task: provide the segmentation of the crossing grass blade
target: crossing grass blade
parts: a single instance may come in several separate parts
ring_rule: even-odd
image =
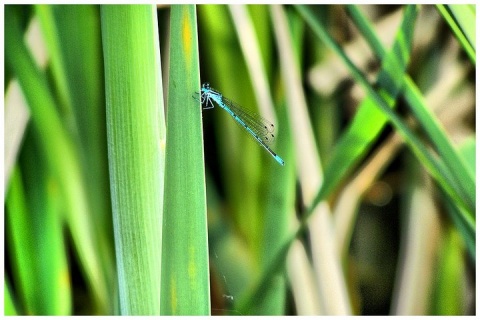
[[[163,114],[163,104],[156,11],[154,5],[106,5],[101,7],[102,35],[104,53],[107,112],[108,153],[115,242],[121,315],[159,315],[162,224],[163,204],[165,128]]]
[[[358,162],[369,149],[381,132],[387,122],[387,117],[376,107],[376,103],[371,97],[367,97],[362,103],[353,121],[339,141],[336,145],[325,172],[324,182],[317,198],[323,198],[329,194],[338,184],[344,176],[345,172],[352,170],[354,165]],[[409,10],[405,15],[402,26],[398,34],[392,51],[383,62],[383,67],[377,79],[377,85],[382,89],[382,95],[388,102],[390,108],[394,107],[395,101],[398,96],[403,85],[402,78],[397,76],[399,74],[404,74],[408,64],[410,50],[412,42],[413,31],[415,16],[415,10]],[[322,28],[321,24],[315,20],[310,10],[305,7],[297,7],[304,17],[308,17],[307,23],[315,24],[318,31]],[[335,50],[343,51],[335,46]]]
[[[474,178],[475,174],[466,157],[461,155],[460,151],[456,150],[453,143],[432,112],[426,105],[421,93],[411,78],[405,74],[405,82],[404,95],[407,102],[412,111],[415,115],[420,125],[427,135],[435,147],[440,157],[444,162],[455,180],[457,184],[459,191],[468,202],[471,209],[475,207],[475,190],[476,186]],[[369,24],[367,20],[356,6],[350,5],[347,10],[362,32],[375,53],[380,59],[384,58],[386,54],[385,50]],[[472,209],[468,213],[461,210],[454,210],[454,220],[459,222],[459,227],[463,229],[462,235],[464,235],[470,253],[474,255],[474,245],[471,247],[473,234],[473,245],[474,243],[474,226],[472,222]],[[455,213],[459,214],[458,218]]]
[[[439,184],[449,197],[451,197],[460,210],[462,216],[470,226],[472,224],[472,220],[470,212],[472,211],[471,197],[465,198],[462,193],[462,189],[458,187],[458,183],[442,161],[429,151],[425,146],[406,124],[388,106],[392,102],[390,97],[386,96],[385,93],[377,92],[369,83],[365,77],[346,55],[344,52],[325,30],[306,6],[295,6],[306,20],[317,36],[340,55],[354,77],[362,87],[366,90],[377,106],[388,118],[389,120],[402,136],[413,152],[426,168],[432,176]],[[326,196],[325,189],[325,185],[316,198],[315,204]],[[412,8],[416,11],[416,7],[409,6],[406,13],[412,12]],[[387,76],[386,81],[395,83],[394,79],[389,79]],[[399,53],[402,58],[405,53],[403,50]]]
[[[428,134],[429,138],[434,145],[441,159],[442,158],[457,182],[459,187],[464,196],[469,201],[471,208],[475,202],[475,185],[474,178],[470,170],[468,170],[467,165],[455,149],[452,142],[447,136],[446,132],[442,128],[438,121],[426,105],[419,90],[410,77],[405,74],[405,82],[404,95],[412,111],[416,116],[419,123],[423,130]],[[382,60],[386,55],[385,50],[366,19],[359,10],[357,6],[352,5],[347,8],[352,18],[356,23],[377,56]]]

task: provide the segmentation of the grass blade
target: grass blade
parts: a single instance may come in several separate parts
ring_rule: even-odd
[[[121,313],[125,315],[157,315],[161,312],[159,306],[160,296],[161,241],[162,233],[164,152],[164,132],[163,104],[157,28],[156,10],[153,5],[118,6],[106,5],[101,7],[102,34],[105,62],[108,148],[111,191],[117,261]]]
[[[421,94],[411,79],[406,79],[407,88],[405,92],[406,101],[411,102],[409,106],[422,127],[427,133],[430,139],[433,143],[438,153],[439,157],[443,162],[449,173],[448,178],[455,189],[455,193],[459,194],[461,198],[459,205],[463,206],[462,203],[466,202],[466,207],[472,216],[475,210],[476,200],[475,191],[476,187],[473,172],[469,170],[465,161],[454,148],[453,144],[440,124],[431,111],[426,107]]]
[[[438,4],[437,8],[451,28],[453,32],[466,52],[473,64],[476,64],[475,35],[476,18],[474,5],[446,5]]]
[[[206,200],[201,113],[200,102],[192,97],[200,88],[196,9],[194,5],[173,5],[171,9],[170,39],[171,43],[170,50],[169,85],[167,121],[167,135],[165,181],[165,196],[163,228],[161,313],[165,315],[210,315],[210,298],[207,229]]]
[[[447,211],[451,217],[455,225],[462,236],[466,247],[473,261],[476,261],[476,237],[475,216],[472,217],[463,215],[453,203],[447,199],[446,204],[448,210]],[[475,176],[476,168],[476,157],[475,153],[476,147],[475,142],[475,138],[470,138],[461,145],[459,151],[463,159]]]

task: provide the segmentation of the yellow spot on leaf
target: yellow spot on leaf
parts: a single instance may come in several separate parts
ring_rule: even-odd
[[[191,281],[195,281],[196,279],[196,266],[194,262],[195,260],[195,247],[191,246],[189,252],[189,257],[188,272],[189,278]]]
[[[166,147],[166,139],[160,139],[159,142],[159,148],[163,151],[165,151]]]
[[[176,282],[174,278],[172,276],[170,286],[171,304],[171,308],[172,314],[176,314],[177,308],[177,297]]]
[[[191,51],[192,35],[190,21],[188,18],[188,13],[185,9],[182,19],[182,38],[185,55],[186,55],[187,61],[190,61]]]

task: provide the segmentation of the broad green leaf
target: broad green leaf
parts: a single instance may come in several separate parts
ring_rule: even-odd
[[[169,87],[167,117],[167,131],[164,218],[163,224],[162,273],[161,315],[210,315],[210,296],[207,227],[206,199],[201,108],[199,97],[200,85],[196,9],[194,5],[173,5],[171,9],[170,37],[171,45],[170,50]]]
[[[121,315],[160,315],[160,289],[162,234],[165,129],[163,113],[163,103],[156,10],[154,5],[104,5],[101,9],[103,49],[104,49],[107,114],[107,128],[110,180],[119,289]]]

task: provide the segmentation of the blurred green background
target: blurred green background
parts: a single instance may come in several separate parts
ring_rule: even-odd
[[[474,5],[366,6],[216,5],[100,6],[92,5],[5,5],[4,192],[5,200],[4,315],[193,315],[475,315],[475,222],[476,199],[475,162],[475,34],[476,14]],[[275,124],[275,140],[270,147],[286,161],[283,168],[220,107],[203,111],[196,95],[204,82],[255,114]]]

